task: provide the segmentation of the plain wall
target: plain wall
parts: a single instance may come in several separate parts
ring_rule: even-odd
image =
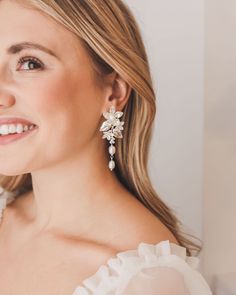
[[[177,1],[169,0],[152,0],[146,1],[126,0],[134,13],[140,25],[149,57],[154,84],[157,95],[157,112],[154,136],[152,141],[149,168],[154,186],[161,197],[176,211],[178,216],[184,224],[188,232],[202,238],[203,170],[203,122],[204,88],[204,0],[181,0]]]
[[[205,151],[204,155],[205,161],[204,204],[204,237],[205,242],[204,253],[204,267],[205,271],[210,283],[215,274],[227,273],[236,270],[236,188],[235,184],[236,180],[236,40],[235,36],[236,26],[236,4],[235,0],[206,0],[206,68],[205,115]]]

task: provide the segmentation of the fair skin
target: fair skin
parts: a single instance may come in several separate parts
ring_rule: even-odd
[[[163,239],[178,243],[168,229],[128,191],[120,183],[112,172],[108,168],[107,150],[99,128],[104,119],[101,114],[114,104],[117,110],[122,110],[127,102],[131,90],[125,81],[116,73],[107,76],[102,87],[96,81],[91,61],[87,53],[72,33],[51,19],[37,11],[28,9],[10,0],[2,0],[0,4],[0,117],[8,116],[25,118],[39,126],[35,133],[23,139],[5,146],[0,146],[1,175],[18,175],[31,172],[32,177],[33,191],[23,195],[6,208],[0,230],[0,265],[5,271],[0,277],[0,294],[38,294],[59,295],[70,294],[82,281],[97,271],[98,267],[118,252],[136,248],[140,242],[157,243]],[[25,49],[15,54],[7,54],[7,48],[19,42],[31,42],[43,45],[55,53],[57,58],[37,49]],[[31,56],[40,60],[44,64],[43,68],[29,68],[29,61],[19,66],[19,59],[25,56]]]

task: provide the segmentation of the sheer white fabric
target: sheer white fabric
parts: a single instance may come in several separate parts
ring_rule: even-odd
[[[141,295],[145,294],[150,295],[212,295],[209,287],[201,274],[197,270],[199,258],[186,256],[186,248],[171,243],[167,240],[156,244],[140,243],[137,249],[125,251],[117,254],[117,256],[108,260],[107,265],[102,265],[94,275],[83,281],[83,286],[78,286],[72,295]]]
[[[172,243],[167,240],[154,244],[150,244],[141,242],[136,249],[124,251],[116,254],[116,257],[112,257],[107,261],[106,265],[101,265],[95,274],[84,280],[80,286],[76,287],[72,295],[163,295],[213,295],[209,287],[201,274],[197,270],[199,262],[199,258],[195,257],[186,256],[186,248],[180,246]],[[3,191],[0,186],[0,223],[1,221],[2,213],[6,206],[15,199],[16,194]]]

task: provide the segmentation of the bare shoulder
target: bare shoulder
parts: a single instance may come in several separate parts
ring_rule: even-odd
[[[118,253],[130,250],[135,250],[139,245],[142,242],[154,245],[164,240],[168,240],[172,243],[179,244],[174,236],[171,232],[157,217],[132,195],[128,194],[121,197],[117,196],[113,197],[116,201],[107,202],[102,215],[96,222],[87,239],[77,240],[74,245],[74,255],[79,255],[76,260],[79,264],[81,261],[80,253],[83,253],[83,257],[86,258],[87,262],[90,266],[88,268],[92,274],[101,264],[106,264],[109,259],[116,256]]]
[[[76,249],[77,246],[82,247],[84,252],[88,251],[91,258],[93,253],[99,253],[100,259],[105,260],[111,256],[114,256],[116,253],[131,249],[136,249],[141,242],[152,244],[156,244],[164,240],[169,240],[170,242],[178,244],[177,240],[169,229],[149,210],[129,192],[125,192],[122,196],[116,196],[114,202],[107,203],[104,209],[103,220],[97,220],[98,228],[91,229],[91,236],[82,240],[78,237],[75,243],[75,257],[77,252]],[[9,213],[16,214],[17,220],[30,221],[31,217],[31,212],[30,208],[33,201],[33,195],[31,191],[21,195],[13,202],[9,206]],[[86,248],[82,246],[86,244]]]
[[[130,199],[128,197],[125,201],[121,201],[119,206],[117,202],[113,210],[108,210],[110,213],[105,216],[108,225],[102,226],[103,231],[94,239],[92,243],[87,244],[85,243],[84,250],[85,256],[92,264],[90,271],[90,273],[95,272],[101,264],[106,264],[109,259],[116,256],[119,252],[124,252],[128,250],[136,250],[141,242],[143,242],[154,245],[164,240],[168,240],[173,243],[178,244],[177,240],[168,228],[152,213],[142,204],[136,199]],[[109,209],[113,208],[108,205]],[[99,232],[98,228],[96,232]]]
[[[80,234],[75,240],[69,240],[65,238],[53,237],[47,235],[43,236],[42,240],[38,239],[39,243],[37,247],[38,253],[47,258],[48,263],[52,263],[61,261],[61,265],[65,265],[63,261],[66,261],[67,268],[60,271],[61,276],[68,272],[70,278],[78,283],[89,277],[97,271],[101,265],[106,265],[109,259],[116,256],[119,253],[128,250],[136,249],[141,242],[156,244],[163,240],[169,240],[174,243],[177,243],[176,239],[166,226],[162,224],[160,220],[142,204],[130,194],[125,194],[122,196],[117,196],[116,201],[112,201],[102,206],[103,210],[98,219],[95,220],[89,233],[91,235],[81,239]],[[13,212],[16,221],[19,227],[14,226],[14,232],[22,229],[22,221],[27,222],[31,217],[31,213],[30,206],[33,201],[32,193],[28,192],[16,198],[16,200],[9,205],[9,209]],[[35,243],[31,256],[35,255]],[[9,222],[8,230],[13,223]]]
[[[109,217],[112,230],[110,231],[111,235],[110,240],[112,247],[113,248],[120,251],[131,249],[136,249],[141,242],[152,244],[156,244],[164,240],[168,240],[172,243],[179,244],[172,232],[159,220],[157,216],[148,209],[138,200],[132,195],[130,195],[125,197],[120,203],[115,206],[114,210],[110,210],[110,215]]]

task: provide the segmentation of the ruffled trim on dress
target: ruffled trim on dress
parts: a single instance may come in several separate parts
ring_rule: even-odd
[[[0,185],[0,222],[1,224],[4,209],[5,209],[8,204],[15,200],[16,197],[18,193],[18,191],[11,192],[6,190],[2,187]]]
[[[96,273],[82,282],[82,286],[77,287],[72,295],[92,295],[90,294],[102,295],[109,294],[109,292],[116,290],[120,285],[120,284],[128,281],[143,269],[152,267],[165,266],[169,266],[176,269],[182,273],[187,273],[191,270],[197,270],[199,263],[199,258],[197,257],[186,255],[186,248],[170,242],[167,239],[166,241],[162,241],[156,244],[150,244],[141,242],[135,250],[129,250],[116,254],[116,257],[108,260],[106,265],[101,265]]]

